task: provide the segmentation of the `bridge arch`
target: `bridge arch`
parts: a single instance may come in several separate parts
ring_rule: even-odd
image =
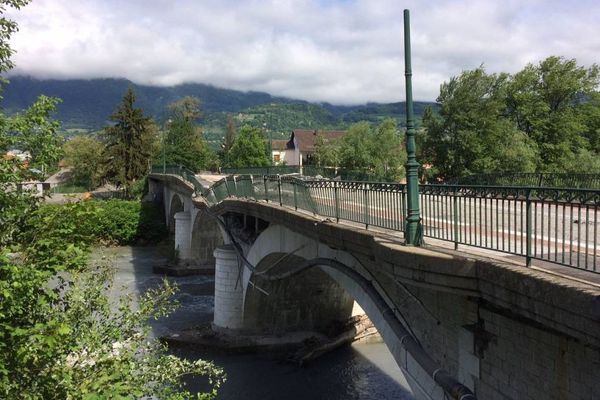
[[[175,233],[175,214],[184,211],[184,202],[180,194],[176,193],[172,193],[170,197],[167,210],[168,210],[167,219],[167,225],[170,233]]]
[[[246,317],[246,312],[253,313],[257,294],[261,288],[256,289],[255,278],[266,268],[272,271],[272,275],[279,274],[280,278],[293,275],[300,275],[307,271],[300,271],[311,267],[325,274],[337,285],[344,290],[348,297],[356,301],[369,317],[381,335],[384,341],[406,378],[417,399],[443,399],[445,395],[443,390],[416,362],[403,346],[408,337],[398,335],[398,328],[386,314],[395,308],[393,304],[358,260],[350,253],[332,248],[280,225],[272,225],[261,233],[248,252],[246,257],[249,263],[257,267],[258,274],[255,274],[246,267],[243,274],[243,308],[245,322],[253,322],[253,315]],[[371,285],[373,290],[366,290],[366,285]],[[286,263],[277,262],[283,258]]]

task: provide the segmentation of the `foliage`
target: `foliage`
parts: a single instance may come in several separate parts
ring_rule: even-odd
[[[427,131],[422,139],[420,161],[433,164],[436,175],[445,178],[475,173],[502,172],[530,172],[534,171],[585,172],[600,170],[599,128],[600,124],[600,103],[597,90],[600,82],[600,68],[596,65],[586,68],[578,66],[575,60],[569,60],[559,57],[549,57],[536,65],[530,64],[513,76],[506,74],[487,74],[483,67],[465,72],[442,85],[438,99],[440,106],[439,115],[427,111],[422,119]]]
[[[24,223],[29,213],[36,209],[39,199],[26,191],[16,190],[19,183],[28,180],[29,173],[18,160],[10,160],[0,157],[0,248],[13,242],[15,235]]]
[[[166,237],[166,229],[161,217],[161,210],[151,203],[142,203],[138,201],[130,201],[113,199],[104,201],[88,201],[78,205],[78,212],[85,212],[85,219],[81,218],[77,213],[62,205],[54,205],[50,204],[44,205],[31,216],[28,230],[34,232],[43,229],[48,220],[52,220],[56,230],[68,230],[70,226],[77,226],[77,232],[85,237],[89,237],[98,243],[120,245],[130,245],[140,241],[145,242],[158,242]]]
[[[163,141],[163,154],[166,164],[179,165],[183,166],[194,171],[198,171],[209,168],[216,157],[214,153],[209,149],[207,144],[203,137],[202,131],[195,123],[200,116],[200,101],[196,98],[187,96],[168,106],[170,115],[169,126]]]
[[[28,4],[30,0],[0,0],[0,15],[3,15],[0,19],[0,74],[13,68],[14,65],[10,58],[14,54],[14,50],[10,46],[9,41],[13,33],[19,30],[18,29],[17,23],[5,17],[4,14],[6,11],[7,7],[18,9]]]
[[[30,166],[42,169],[43,171],[55,169],[59,160],[62,155],[62,139],[57,132],[61,124],[51,118],[51,116],[60,100],[42,95],[27,109],[23,112],[17,114],[5,122],[10,144],[24,151],[29,151],[31,155],[31,159]]]
[[[427,111],[423,117],[423,123],[427,130],[427,135],[421,148],[420,162],[433,164],[438,175],[445,177],[461,176],[467,174],[496,171],[512,171],[529,172],[534,170],[537,152],[535,143],[517,129],[510,119],[505,116],[506,105],[505,100],[509,76],[505,74],[487,74],[482,67],[468,71],[441,85],[440,94],[437,100],[441,105],[438,115]]]
[[[240,130],[230,150],[226,155],[225,166],[233,168],[264,166],[269,166],[271,163],[271,158],[269,154],[268,144],[261,129],[245,125]]]
[[[110,120],[114,122],[113,126],[105,128],[103,136],[106,147],[103,154],[103,177],[109,181],[114,183],[119,187],[123,187],[127,193],[131,185],[137,180],[148,174],[150,167],[150,158],[152,154],[153,144],[156,138],[156,128],[149,117],[145,116],[142,108],[134,108],[135,96],[133,90],[129,88],[117,110],[110,116]]]
[[[22,245],[20,256],[9,261],[4,251],[0,263],[0,380],[0,397],[30,399],[89,399],[112,398],[135,399],[146,396],[157,396],[162,399],[190,399],[195,397],[184,391],[179,380],[182,375],[193,373],[207,376],[213,384],[212,393],[202,394],[197,398],[212,398],[223,379],[221,370],[204,361],[190,362],[166,355],[165,347],[156,341],[148,341],[148,319],[166,315],[174,307],[168,300],[175,290],[165,280],[163,288],[151,290],[135,301],[129,297],[121,297],[116,305],[108,299],[108,294],[115,291],[112,281],[113,271],[105,266],[89,266],[87,254],[90,245],[99,240],[113,240],[118,243],[129,242],[138,235],[154,228],[146,224],[157,216],[135,217],[135,213],[142,215],[139,203],[113,200],[106,202],[81,202],[64,205],[46,205],[33,213],[20,237]]]
[[[234,121],[232,116],[228,114],[227,118],[227,122],[226,126],[224,139],[222,144],[223,154],[227,154],[233,145],[236,137],[236,129]]]
[[[351,126],[347,133],[342,139],[340,145],[340,157],[341,165],[345,168],[356,170],[359,169],[365,169],[372,165],[371,138],[372,134],[370,125],[364,121]]]
[[[590,131],[585,124],[583,103],[596,92],[600,81],[600,68],[596,65],[586,68],[577,65],[576,60],[557,57],[549,57],[536,65],[529,64],[512,78],[508,90],[506,101],[509,115],[520,130],[537,143],[539,150],[538,170],[543,171],[563,170],[584,172],[590,166],[583,166],[579,161],[580,156],[591,148],[585,134]]]
[[[361,122],[353,125],[349,128],[348,133],[339,140],[334,142],[328,142],[318,133],[313,158],[318,165],[325,166],[341,167],[349,170],[362,171],[362,175],[368,176],[369,179],[398,181],[404,177],[404,164],[406,160],[406,154],[403,148],[396,122],[392,117],[382,121],[375,129],[367,122]]]
[[[204,361],[191,362],[166,355],[164,346],[149,338],[148,319],[165,315],[173,306],[168,300],[174,290],[166,281],[163,288],[150,291],[137,301],[122,296],[116,304],[107,295],[113,290],[112,273],[106,266],[88,266],[88,248],[96,239],[82,228],[83,223],[101,215],[97,208],[87,203],[68,204],[52,211],[44,206],[36,212],[38,200],[28,193],[15,190],[30,174],[19,161],[0,158],[0,328],[0,398],[32,400],[73,399],[126,399],[155,398],[177,400],[196,398],[213,398],[223,379],[222,371]],[[0,114],[0,144],[7,144],[10,140],[8,125],[19,128],[15,132],[37,135],[36,126],[45,126],[49,101],[43,100],[36,112],[22,114],[16,123]],[[0,21],[0,72],[11,67],[8,39],[16,29],[15,23],[2,17]],[[212,387],[210,392],[194,396],[183,388],[180,378],[191,373],[207,376]],[[0,11],[4,13],[6,5],[18,8],[28,2],[15,0],[0,0]],[[38,160],[43,163],[45,155],[37,154]]]
[[[93,137],[87,136],[77,136],[64,144],[63,149],[67,166],[71,167],[72,179],[74,183],[82,185],[89,189],[99,186],[101,173],[100,169],[102,164],[102,153],[104,148],[103,143]]]
[[[372,153],[373,167],[375,177],[397,181],[403,178],[405,173],[404,166],[407,159],[406,153],[402,145],[402,139],[395,120],[389,118],[382,121],[375,130],[372,138],[371,153]]]
[[[338,167],[340,164],[339,143],[336,141],[332,141],[328,140],[317,130],[317,135],[315,143],[315,149],[313,155],[313,161],[317,166],[321,166]]]

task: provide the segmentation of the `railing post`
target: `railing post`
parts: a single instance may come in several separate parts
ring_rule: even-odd
[[[268,204],[269,200],[268,195],[267,176],[266,175],[263,175],[263,179],[265,194],[265,200]]]
[[[254,191],[254,183],[253,176],[254,175],[250,174],[250,189],[251,187],[250,194],[252,199],[257,200]]]
[[[237,186],[236,175],[233,175],[234,190],[235,192],[236,197],[240,197],[238,191]]]
[[[337,181],[334,181],[334,190],[335,210],[335,214],[336,222],[340,223],[339,222],[339,207],[338,192],[338,188]]]
[[[224,178],[224,183],[227,193],[227,197],[230,197],[231,195],[231,193],[230,193],[228,184],[227,177]]]
[[[531,198],[531,189],[527,189],[526,202],[526,265],[528,268],[531,264],[532,252],[532,231]]]
[[[364,213],[365,229],[368,229],[370,221],[369,214],[368,209],[369,211],[369,198],[368,194],[369,190],[369,185],[365,183],[365,187],[363,188],[364,202]]]
[[[296,180],[295,180],[291,182],[293,182],[293,187],[294,203],[294,207],[297,212],[298,207],[297,198],[297,184]]]
[[[279,203],[281,207],[282,205],[282,200],[281,183],[281,177],[282,176],[278,175],[278,180],[277,178],[278,184],[278,189]]]
[[[457,195],[457,187],[454,187],[453,196],[453,223],[454,227],[453,231],[454,239],[454,250],[458,250],[458,246],[459,222],[458,214]]]

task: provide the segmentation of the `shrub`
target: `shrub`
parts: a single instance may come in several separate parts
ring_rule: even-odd
[[[120,245],[129,245],[137,243],[155,243],[166,237],[166,228],[162,219],[161,211],[155,204],[113,199],[104,201],[93,201],[73,203],[65,205],[55,205],[47,204],[40,207],[35,213],[29,222],[31,226],[26,231],[39,237],[40,233],[48,237],[63,237],[68,236],[78,243],[83,243],[87,244],[98,243]]]

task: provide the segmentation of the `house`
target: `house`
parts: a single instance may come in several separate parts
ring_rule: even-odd
[[[271,144],[272,154],[272,159],[273,165],[289,164],[288,158],[290,160],[293,156],[293,152],[288,152],[287,146],[288,140],[272,140]]]
[[[292,131],[289,141],[273,141],[273,160],[275,164],[284,163],[288,165],[308,165],[312,164],[311,160],[314,152],[318,136],[322,136],[326,141],[333,141],[342,138],[346,133],[346,131],[324,130],[312,130],[296,129]],[[278,143],[276,148],[276,142],[285,142],[285,149],[281,143]]]

